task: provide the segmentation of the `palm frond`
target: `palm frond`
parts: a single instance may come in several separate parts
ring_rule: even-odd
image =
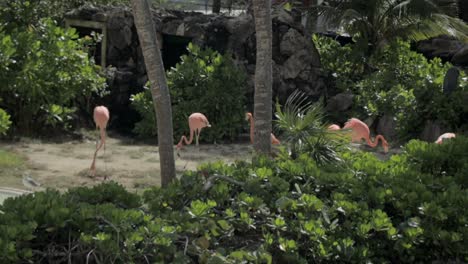
[[[336,1],[330,0],[321,5],[315,7],[330,26],[345,30],[349,34],[360,39],[364,42],[371,44],[370,47],[380,47],[385,44],[398,37],[411,40],[420,40],[425,39],[439,35],[450,35],[465,41],[468,39],[468,25],[454,16],[458,13],[457,0],[350,0]]]
[[[462,21],[458,19],[441,14],[436,14],[431,18],[425,19],[418,22],[411,23],[407,23],[407,26],[402,26],[398,33],[395,32],[394,34],[413,41],[417,41],[434,37],[442,35],[447,35],[452,36],[464,41],[468,41],[468,26]]]
[[[338,154],[334,152],[340,140],[341,136],[335,133],[331,133],[327,129],[323,122],[324,116],[324,109],[321,101],[314,103],[309,99],[307,95],[297,89],[288,98],[283,108],[277,101],[276,106],[276,114],[277,120],[275,121],[277,126],[282,132],[283,141],[287,144],[292,157],[296,157],[301,153],[305,151],[311,155],[320,165],[322,162],[333,162],[337,161],[336,157]],[[319,154],[322,153],[323,157]]]

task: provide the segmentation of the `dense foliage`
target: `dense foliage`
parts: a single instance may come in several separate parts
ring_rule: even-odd
[[[318,7],[321,15],[328,27],[335,28],[352,36],[360,48],[368,54],[370,54],[384,47],[389,43],[398,38],[414,41],[442,35],[448,35],[467,40],[468,36],[466,34],[468,27],[462,20],[450,15],[458,12],[451,7],[456,5],[457,0],[377,0],[370,1],[364,0],[349,0],[345,1],[325,0]]]
[[[0,108],[0,136],[3,135],[5,135],[7,130],[8,130],[11,124],[10,117],[4,110]]]
[[[468,139],[461,136],[439,145],[411,140],[405,147],[402,154],[393,156],[387,161],[380,161],[370,153],[352,152],[344,154],[345,165],[338,167],[318,166],[307,152],[292,160],[285,152],[274,160],[258,157],[252,163],[240,162],[230,165],[219,163],[203,165],[198,171],[188,172],[166,188],[154,188],[145,192],[143,199],[145,206],[141,207],[140,197],[127,192],[119,185],[108,183],[90,189],[84,188],[73,189],[64,194],[51,190],[6,200],[0,208],[0,259],[1,263],[18,262],[62,262],[83,263],[88,262],[113,263],[241,263],[391,263],[468,262],[468,211],[464,209],[468,201],[467,181],[468,169]]]
[[[202,141],[212,142],[218,139],[233,139],[238,135],[246,123],[244,119],[245,111],[243,107],[245,99],[244,90],[246,83],[245,75],[240,69],[236,67],[229,55],[222,55],[210,49],[201,49],[195,45],[189,44],[188,48],[188,54],[181,57],[181,62],[168,71],[167,75],[171,96],[175,140],[179,140],[181,135],[189,133],[187,117],[192,113],[199,112],[205,114],[212,126],[204,130],[201,137]],[[135,132],[142,136],[154,136],[157,132],[153,104],[150,91],[146,91],[132,96],[132,106],[140,113],[142,120],[135,127]]]
[[[287,147],[291,157],[295,158],[301,153],[309,153],[315,162],[320,165],[330,163],[337,163],[341,162],[338,151],[348,144],[349,140],[343,131],[330,131],[324,123],[325,111],[320,100],[314,104],[304,93],[297,90],[290,95],[282,108],[278,101],[276,104],[276,118],[275,122],[278,128],[282,132],[283,144]]]
[[[424,56],[411,50],[409,43],[399,40],[393,42],[369,58],[360,56],[351,43],[342,47],[334,40],[326,37],[314,36],[314,40],[320,52],[323,65],[330,79],[330,83],[334,85],[338,91],[351,91],[356,95],[355,100],[356,105],[354,114],[364,119],[368,117],[376,118],[385,114],[392,116],[396,120],[397,130],[402,139],[410,138],[420,134],[426,120],[436,120],[448,129],[457,131],[463,129],[463,125],[468,122],[468,110],[465,102],[468,98],[468,77],[461,71],[457,88],[449,95],[443,93],[444,76],[452,65],[448,63],[442,63],[440,59],[427,60]],[[355,65],[368,65],[366,69]]]
[[[69,0],[65,1],[61,0],[9,0],[0,2],[0,21],[9,29],[14,29],[19,27],[23,28],[32,25],[37,25],[42,18],[51,18],[60,21],[65,13],[73,9],[86,4],[91,5],[114,5],[130,2],[127,0]]]
[[[13,127],[24,133],[39,132],[45,128],[59,126],[65,128],[69,126],[74,111],[73,107],[80,105],[85,105],[92,93],[101,93],[105,87],[105,79],[99,74],[100,70],[88,56],[85,45],[89,40],[79,40],[75,29],[64,29],[59,27],[51,19],[44,19],[39,21],[37,25],[24,28],[19,27],[8,31],[0,28],[0,80],[3,84],[0,88],[0,107],[8,111],[11,115]]]

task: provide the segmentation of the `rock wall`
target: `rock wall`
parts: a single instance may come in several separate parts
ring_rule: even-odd
[[[122,126],[128,126],[135,122],[137,117],[129,107],[129,96],[140,91],[147,80],[143,58],[136,30],[133,23],[133,16],[129,9],[123,8],[98,8],[89,6],[74,10],[66,14],[66,18],[96,21],[104,21],[107,25],[107,52],[108,80],[111,90],[111,106],[115,119],[126,120]],[[249,101],[247,108],[252,109],[253,100],[256,45],[254,22],[251,16],[228,17],[223,15],[204,15],[200,13],[175,11],[151,10],[163,49],[165,36],[174,36],[183,37],[198,45],[212,48],[222,53],[231,52],[238,66],[245,69],[249,76],[246,91]],[[325,84],[321,72],[319,55],[311,40],[304,36],[304,31],[298,18],[283,10],[273,12],[273,90],[274,98],[278,97],[280,102],[284,102],[289,94],[296,89],[300,89],[314,98],[318,98],[325,93]],[[171,51],[162,49],[163,58]]]
[[[448,36],[442,36],[420,41],[416,45],[416,50],[424,55],[430,59],[437,57],[441,58],[445,62],[450,62],[453,64],[464,68],[468,67],[468,43],[453,38]]]

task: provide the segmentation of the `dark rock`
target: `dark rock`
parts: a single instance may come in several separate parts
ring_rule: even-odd
[[[460,74],[458,69],[454,67],[451,67],[447,72],[444,78],[443,89],[443,93],[447,95],[451,94],[457,87],[458,85],[458,80],[459,74]]]
[[[302,70],[304,70],[307,66],[312,64],[313,59],[310,53],[306,50],[302,49],[303,50],[297,50],[297,52],[287,59],[283,66],[282,76],[286,79],[293,79],[297,77],[299,77],[298,76]]]
[[[457,51],[453,56],[451,62],[454,64],[459,65],[463,65],[467,66],[468,64],[468,44],[465,44],[465,46]]]
[[[352,93],[340,93],[329,99],[327,103],[326,110],[332,112],[340,112],[348,110],[352,105],[354,96]]]
[[[376,129],[377,134],[381,134],[382,135],[388,140],[395,139],[397,135],[396,130],[396,122],[393,116],[385,114],[385,115],[379,118]]]
[[[461,41],[448,36],[442,36],[430,39],[421,41],[416,44],[416,49],[430,59],[437,57],[441,58],[445,62],[452,61],[456,53],[457,53],[466,46],[468,46],[468,44],[466,44]]]
[[[282,38],[280,45],[280,51],[282,55],[286,55],[289,56],[293,55],[296,51],[304,49],[307,47],[307,41],[303,35],[293,28],[290,28],[287,32]]]
[[[420,136],[421,140],[424,140],[430,142],[434,142],[441,134],[441,128],[438,122],[437,121],[427,120],[424,127],[423,131]]]

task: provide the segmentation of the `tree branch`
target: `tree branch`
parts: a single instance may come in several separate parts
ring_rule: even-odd
[[[227,176],[214,174],[216,175],[214,175],[210,176],[205,183],[203,189],[205,192],[209,190],[213,185],[215,180],[217,179],[221,179],[233,184],[241,187],[244,186],[244,183],[233,179]]]

